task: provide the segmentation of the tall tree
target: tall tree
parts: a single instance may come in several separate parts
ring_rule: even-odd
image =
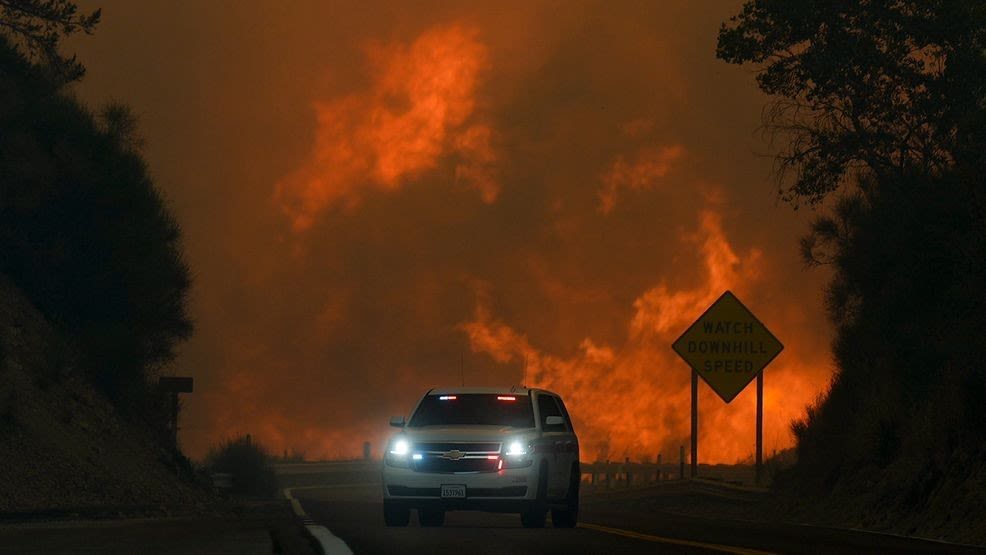
[[[48,69],[52,77],[64,82],[76,80],[84,75],[85,69],[75,56],[65,57],[59,51],[59,44],[62,38],[80,31],[91,35],[100,19],[101,13],[99,9],[89,13],[80,13],[77,6],[69,0],[0,0],[0,32],[28,58]]]
[[[865,519],[890,527],[913,517],[912,522],[938,522],[981,506],[981,494],[961,485],[986,480],[986,431],[981,424],[986,418],[986,374],[981,370],[986,351],[981,332],[986,323],[986,181],[986,2],[953,0],[863,0],[858,2],[749,0],[737,15],[720,28],[717,56],[730,63],[757,65],[759,87],[775,99],[766,113],[765,126],[783,138],[779,158],[782,196],[796,205],[817,203],[849,181],[829,213],[816,218],[801,247],[807,264],[829,264],[834,273],[825,298],[835,329],[833,352],[837,367],[828,392],[793,427],[797,440],[798,464],[787,476],[799,494],[817,493],[813,507],[824,507],[852,523]]]
[[[7,274],[42,312],[77,348],[80,365],[93,381],[121,405],[144,411],[151,402],[148,379],[174,356],[176,345],[191,334],[192,323],[185,307],[191,274],[182,256],[180,228],[152,180],[141,152],[135,119],[125,107],[111,104],[97,115],[64,91],[65,83],[53,80],[48,68],[29,61],[0,34],[0,174],[0,273]]]
[[[779,194],[796,205],[801,202],[816,203],[838,187],[857,169],[884,179],[915,174],[933,176],[966,157],[982,155],[963,148],[965,135],[977,127],[986,85],[986,3],[945,0],[862,0],[858,2],[751,0],[720,31],[716,56],[732,64],[756,63],[758,86],[776,100],[765,113],[767,129],[784,135],[785,144],[777,158],[782,182]]]

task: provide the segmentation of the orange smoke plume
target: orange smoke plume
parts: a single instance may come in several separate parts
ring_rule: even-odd
[[[659,148],[653,147],[645,147],[640,149],[635,159],[629,162],[623,155],[618,156],[602,177],[603,187],[598,193],[600,200],[600,211],[604,214],[609,214],[615,206],[619,191],[623,189],[634,191],[650,190],[656,187],[658,179],[664,177],[670,170],[672,166],[685,152],[684,148],[678,144]],[[635,134],[640,124],[636,122],[631,122],[627,134]]]
[[[522,334],[492,315],[488,298],[481,289],[473,319],[462,325],[473,351],[487,354],[499,363],[526,363],[528,385],[559,391],[566,400],[582,442],[583,460],[630,457],[636,460],[652,460],[661,452],[669,461],[687,441],[690,433],[690,368],[671,351],[670,344],[726,289],[737,291],[741,297],[756,290],[761,280],[762,252],[753,248],[740,257],[724,235],[720,214],[711,208],[701,212],[698,232],[684,237],[684,244],[699,248],[703,267],[702,284],[692,289],[673,290],[664,282],[641,294],[634,303],[635,313],[628,325],[626,344],[618,348],[598,344],[590,338],[583,339],[576,354],[568,359],[540,351]],[[748,389],[727,406],[706,386],[700,384],[700,462],[733,462],[747,458],[753,453],[755,396]],[[775,361],[765,376],[765,441],[767,450],[788,448],[793,442],[788,425],[818,393],[820,386],[797,356],[788,351]],[[764,310],[760,317],[785,340],[786,322],[779,322],[774,311]]]
[[[396,190],[409,179],[436,168],[446,159],[453,163],[455,179],[477,190],[484,202],[491,203],[498,197],[499,187],[493,176],[492,165],[496,158],[492,145],[493,131],[477,113],[477,89],[488,65],[488,50],[478,39],[478,29],[453,24],[430,28],[409,45],[393,44],[368,48],[371,84],[368,90],[325,102],[316,102],[317,125],[315,143],[308,160],[298,169],[276,184],[275,200],[290,219],[294,230],[299,232],[310,228],[319,214],[334,207],[353,208],[367,189]]]

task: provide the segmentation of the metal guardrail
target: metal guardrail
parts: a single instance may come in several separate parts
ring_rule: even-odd
[[[635,463],[628,459],[622,462],[607,462],[581,463],[581,471],[583,480],[595,485],[630,487],[633,483],[646,483],[670,480],[676,480],[684,478],[679,464]]]
[[[581,462],[582,482],[606,488],[624,487],[689,478],[689,468],[685,461],[679,460],[672,462],[632,462],[627,458],[622,461],[611,461]],[[273,466],[283,487],[312,486],[322,483],[324,474],[348,474],[347,479],[366,482],[379,479],[379,470],[382,462],[378,460],[366,461],[358,459],[342,461],[314,461],[295,463],[278,463]],[[738,485],[753,485],[754,467],[748,464],[700,464],[700,478]]]
[[[631,462],[628,457],[623,462],[613,461],[581,462],[582,482],[606,488],[625,487],[691,478],[688,466],[681,461],[670,463]],[[698,466],[701,479],[739,486],[755,486],[755,466],[751,464],[703,464]]]

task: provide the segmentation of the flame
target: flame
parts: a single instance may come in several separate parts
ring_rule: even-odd
[[[712,208],[701,211],[698,232],[682,237],[687,245],[697,246],[701,255],[704,278],[698,288],[674,290],[662,282],[642,294],[634,301],[634,315],[629,322],[626,343],[618,348],[599,344],[588,337],[582,340],[575,355],[567,358],[546,353],[532,345],[526,336],[493,316],[487,290],[480,288],[473,318],[461,326],[475,352],[484,353],[499,363],[526,363],[529,386],[548,388],[563,395],[581,438],[584,460],[630,457],[636,460],[653,460],[661,453],[668,461],[676,459],[679,446],[687,444],[690,432],[690,368],[673,353],[669,345],[726,289],[752,292],[762,279],[762,252],[753,248],[740,257],[724,235],[720,214]],[[700,384],[700,462],[733,462],[750,458],[754,448],[755,395],[749,387],[727,406],[705,386]],[[781,356],[765,373],[765,450],[789,448],[793,442],[788,425],[818,393],[822,384],[809,377],[818,372],[789,352]],[[760,316],[768,322],[776,322],[774,311],[766,310]]]
[[[395,191],[410,179],[436,169],[446,157],[455,165],[454,174],[457,180],[478,191],[483,202],[494,203],[500,190],[491,168],[497,157],[493,147],[493,130],[477,112],[477,90],[488,67],[488,50],[478,39],[478,29],[457,24],[431,27],[409,45],[393,44],[368,48],[372,84],[368,90],[325,102],[315,102],[317,124],[315,143],[308,159],[302,166],[276,184],[274,199],[291,221],[293,230],[300,232],[310,228],[320,213],[333,207],[354,208],[367,190]]]
[[[460,264],[408,276],[408,289],[399,291],[410,308],[393,316],[408,331],[441,329],[440,340],[448,340],[449,323],[459,322],[473,350],[514,369],[527,362],[529,383],[563,393],[581,435],[585,458],[624,457],[671,460],[689,435],[690,370],[670,349],[671,342],[725,289],[733,289],[788,346],[766,372],[766,438],[768,450],[792,445],[788,424],[821,389],[829,375],[816,360],[818,345],[799,350],[796,313],[762,302],[770,271],[759,249],[736,250],[724,234],[720,209],[723,194],[709,191],[695,230],[679,237],[684,250],[698,253],[694,269],[685,264],[675,279],[698,274],[688,287],[665,281],[636,293],[622,345],[578,335],[563,356],[531,343],[519,322],[506,322],[496,312],[486,285],[478,288],[476,306],[456,300],[453,309],[432,300],[449,294],[448,282],[470,281],[474,268]],[[283,213],[296,233],[304,233],[331,212],[353,210],[372,197],[388,195],[399,204],[401,192],[423,185],[426,178],[453,183],[489,205],[499,200],[501,175],[538,175],[499,145],[524,143],[540,140],[507,119],[497,131],[484,91],[496,95],[499,88],[488,87],[492,55],[476,27],[455,23],[432,26],[408,41],[380,43],[365,48],[366,84],[314,103],[314,141],[298,167],[275,183],[272,206]],[[335,246],[309,249],[308,240],[290,244],[298,253],[288,262],[277,256],[249,282],[247,291],[266,291],[286,275],[297,293],[283,298],[305,297],[304,308],[290,307],[291,324],[273,338],[266,327],[279,321],[259,319],[236,334],[216,324],[224,348],[210,362],[223,368],[212,391],[196,394],[196,406],[208,406],[212,439],[250,432],[274,452],[300,447],[312,458],[360,457],[363,440],[372,440],[377,454],[389,429],[383,426],[379,404],[404,411],[406,398],[423,390],[426,362],[410,359],[380,372],[372,359],[352,369],[330,359],[360,323],[376,322],[377,314],[359,318],[367,299],[381,291],[345,275],[347,255]],[[626,123],[621,130],[631,150],[600,163],[565,158],[564,163],[599,181],[589,184],[588,208],[608,215],[632,193],[660,189],[688,153],[676,140],[655,136],[655,119],[640,118]],[[752,453],[754,398],[749,388],[727,407],[705,385],[701,385],[701,461],[733,462]],[[499,274],[491,270],[488,279],[529,271],[549,301],[583,314],[583,305],[612,307],[620,280],[576,284],[556,278],[551,267],[555,253],[539,253],[538,248],[555,243],[527,243],[524,236]],[[578,228],[584,221],[566,210],[582,210],[581,190],[574,186],[549,204],[542,223],[518,230],[575,237],[600,230]],[[481,220],[501,227],[461,227],[499,234],[508,211],[484,211]],[[497,81],[510,91],[526,91],[540,82],[512,81],[499,62]],[[320,274],[307,266],[337,258],[338,267]],[[385,258],[396,251],[374,244],[366,255]],[[581,113],[574,107],[565,125],[579,130]],[[459,256],[437,242],[424,245],[444,256]],[[367,223],[354,216],[346,233],[358,233]],[[549,157],[543,162],[549,171],[564,174],[564,169]],[[398,246],[409,251],[421,247],[415,236]],[[552,118],[534,118],[532,127],[557,125]],[[365,407],[367,399],[377,403],[372,414]],[[568,337],[571,324],[554,337]],[[607,136],[600,149],[613,147]],[[363,380],[380,387],[361,387]]]

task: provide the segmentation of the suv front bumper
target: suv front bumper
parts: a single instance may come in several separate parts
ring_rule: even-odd
[[[536,499],[538,482],[537,465],[533,464],[528,467],[502,470],[494,472],[464,473],[434,473],[420,472],[405,468],[383,465],[383,497],[389,503],[397,503],[414,508],[433,507],[449,510],[482,510],[496,512],[519,512]],[[440,493],[442,484],[465,485],[466,498],[442,498]]]

